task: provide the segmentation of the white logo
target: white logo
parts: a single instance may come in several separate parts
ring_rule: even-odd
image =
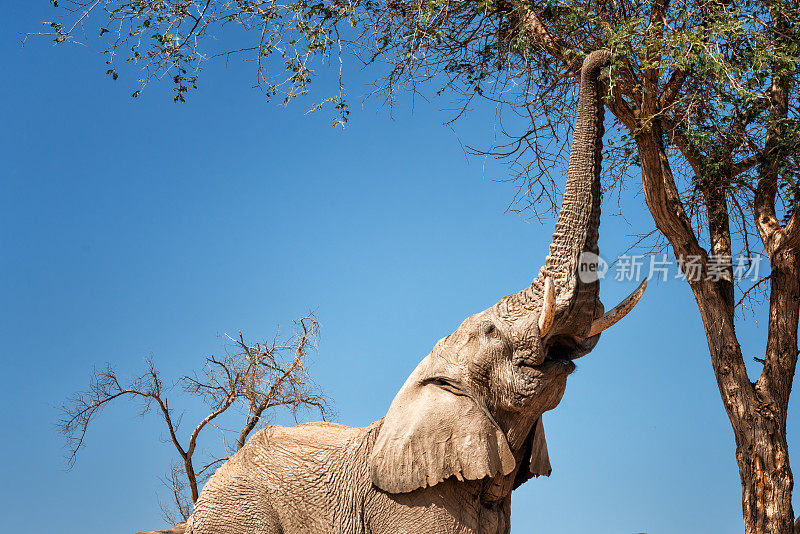
[[[609,267],[606,261],[596,254],[589,252],[584,252],[580,254],[578,270],[578,276],[582,283],[591,283],[603,279],[608,271]]]

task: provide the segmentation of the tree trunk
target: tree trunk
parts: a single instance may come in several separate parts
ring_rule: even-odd
[[[800,296],[800,283],[795,254],[786,252],[773,256],[769,323],[764,371],[756,383],[752,383],[747,376],[734,328],[732,311],[723,295],[719,294],[715,285],[708,282],[692,285],[703,320],[712,361],[725,408],[732,426],[736,442],[736,457],[742,485],[742,503],[746,534],[794,534],[795,522],[792,507],[793,478],[789,462],[786,428],[788,402],[797,359],[798,303]]]
[[[745,520],[748,525],[748,533],[794,533],[794,517],[791,500],[793,485],[786,438],[786,425],[789,399],[798,355],[798,313],[800,305],[800,262],[795,251],[785,249],[771,252],[771,290],[767,346],[763,373],[754,386],[758,399],[757,416],[753,423],[753,431],[746,436],[750,440],[742,442],[751,446],[736,454],[743,483],[743,501]]]
[[[782,252],[768,251],[772,265],[769,325],[763,373],[756,383],[750,382],[735,330],[734,306],[730,281],[699,280],[690,282],[704,324],[711,360],[723,403],[736,439],[736,455],[742,486],[743,515],[747,534],[796,534],[791,499],[793,485],[786,439],[786,415],[797,358],[798,306],[800,299],[800,270],[798,266],[798,252],[785,247]],[[704,264],[708,261],[708,254],[699,244],[682,207],[663,146],[660,125],[655,121],[649,124],[650,132],[642,128],[636,138],[640,156],[645,199],[658,228],[669,240],[677,257],[699,256]]]
[[[788,460],[788,448],[785,436],[785,428],[779,428],[770,415],[757,417],[734,429],[737,443],[737,458],[743,490],[742,500],[746,534],[794,534],[794,522],[791,499],[792,493],[792,475]]]
[[[199,497],[198,483],[196,477],[191,456],[187,455],[184,459],[185,469],[190,488],[192,501],[194,503],[196,503]]]

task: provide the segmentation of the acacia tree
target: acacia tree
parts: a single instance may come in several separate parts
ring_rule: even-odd
[[[172,495],[172,504],[161,506],[166,520],[172,523],[187,519],[199,495],[199,490],[217,467],[243,446],[252,431],[268,422],[274,410],[285,407],[294,415],[306,410],[316,410],[324,420],[330,411],[328,399],[318,391],[306,368],[307,361],[316,344],[318,323],[314,317],[308,316],[296,321],[294,334],[286,339],[277,335],[269,342],[248,344],[240,331],[237,338],[227,337],[234,347],[221,358],[208,357],[200,372],[181,377],[173,385],[167,385],[152,361],[148,360],[146,373],[127,381],[120,379],[114,367],[109,365],[92,373],[88,389],[74,394],[62,404],[59,429],[66,439],[68,464],[72,468],[84,443],[90,425],[110,403],[126,398],[139,403],[143,415],[152,411],[159,415],[167,430],[168,440],[174,447],[179,458],[171,464],[164,481]],[[198,453],[198,438],[211,428],[222,430],[217,422],[230,410],[243,414],[240,430],[236,431],[235,447]],[[176,413],[174,405],[169,403],[179,394],[200,399],[209,412],[190,429],[188,440],[179,438],[182,413]]]
[[[795,0],[297,0],[284,4],[273,0],[50,0],[66,18],[50,23],[50,34],[59,44],[82,38],[77,32],[92,20],[107,43],[108,74],[116,78],[120,56],[141,70],[140,84],[169,75],[178,101],[195,85],[201,62],[220,54],[246,53],[255,60],[258,82],[269,98],[281,95],[285,102],[308,91],[315,59],[350,59],[386,67],[376,89],[388,98],[399,88],[416,89],[426,83],[463,100],[463,111],[474,97],[493,99],[502,109],[501,120],[520,115],[526,125],[487,151],[507,159],[526,185],[529,208],[555,207],[556,185],[548,173],[553,163],[564,161],[581,60],[592,49],[609,49],[613,59],[604,82],[604,103],[612,113],[604,177],[609,186],[621,180],[639,180],[656,227],[671,247],[694,294],[707,336],[709,356],[736,442],[736,456],[742,484],[743,515],[747,533],[790,534],[795,529],[791,501],[793,483],[786,438],[787,410],[798,354],[798,308],[800,301],[800,221],[798,80],[800,11]],[[740,311],[757,290],[763,290],[770,300],[762,371],[754,381],[748,376],[735,325],[748,317]],[[760,250],[769,262],[770,274],[751,287],[737,285],[731,258],[742,250],[747,257]],[[208,40],[228,24],[243,28],[246,41],[226,47],[224,40]],[[334,104],[337,125],[348,119],[341,77],[338,93],[321,101]],[[687,258],[696,258],[700,276],[688,271]]]

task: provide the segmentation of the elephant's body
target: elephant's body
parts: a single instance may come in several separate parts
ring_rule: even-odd
[[[507,533],[510,529],[510,496],[493,502],[480,498],[482,482],[459,482],[452,478],[434,486],[396,495],[383,492],[372,484],[367,461],[383,421],[379,421],[365,428],[355,428],[329,423],[310,423],[291,427],[271,426],[263,429],[215,473],[203,489],[187,527],[187,534],[279,534],[308,533],[342,534]]]

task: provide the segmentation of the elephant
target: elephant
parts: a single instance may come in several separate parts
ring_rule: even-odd
[[[466,319],[454,332],[439,341],[405,381],[383,418],[362,429],[324,422],[300,424],[293,427],[269,426],[260,430],[212,476],[203,489],[186,524],[172,531],[190,534],[268,534],[319,533],[331,534],[510,533],[511,492],[531,478],[552,473],[541,416],[559,404],[576,358],[587,355],[598,342],[601,332],[623,318],[643,295],[647,280],[619,305],[607,313],[599,299],[599,278],[588,276],[597,262],[601,191],[600,183],[603,119],[598,77],[610,60],[610,52],[601,50],[590,53],[582,64],[578,109],[563,201],[546,261],[529,287],[505,297],[491,307]]]

